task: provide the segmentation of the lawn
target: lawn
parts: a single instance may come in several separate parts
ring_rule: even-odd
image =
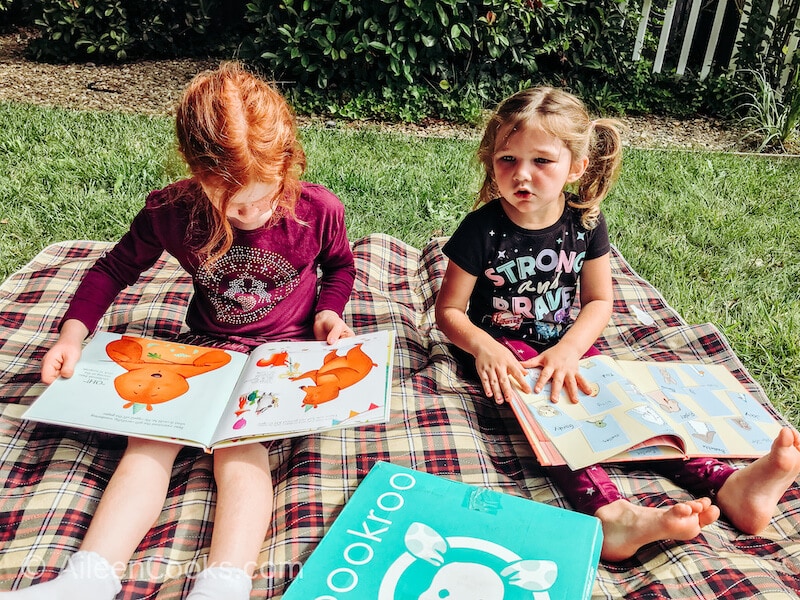
[[[795,425],[800,424],[800,268],[800,159],[713,153],[627,149],[620,181],[604,204],[612,240],[638,273],[653,283],[689,323],[712,322],[722,330],[753,376],[763,385],[772,401]],[[0,279],[8,276],[49,243],[67,239],[115,240],[123,233],[149,190],[162,186],[185,174],[173,148],[172,121],[166,118],[52,109],[0,102]],[[349,235],[352,240],[375,231],[390,234],[420,248],[432,235],[448,235],[471,206],[480,177],[473,157],[477,141],[423,138],[375,130],[306,129],[301,132],[310,163],[306,178],[334,189],[346,205]]]

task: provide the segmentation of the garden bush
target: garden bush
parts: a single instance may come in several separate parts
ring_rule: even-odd
[[[473,121],[506,95],[528,85],[547,84],[565,87],[582,97],[594,111],[605,114],[654,112],[683,116],[704,112],[723,117],[735,113],[735,94],[754,82],[727,73],[701,80],[692,71],[680,78],[669,72],[652,74],[659,23],[667,0],[655,2],[640,61],[633,61],[632,52],[640,17],[640,4],[616,0],[250,0],[31,0],[0,0],[0,16],[4,7],[25,5],[42,36],[29,43],[34,58],[69,61],[118,61],[169,56],[213,56],[248,60],[279,84],[299,111],[343,117],[419,121],[429,117]],[[779,75],[782,51],[796,25],[793,18],[800,0],[787,0],[773,17],[757,2],[738,58],[740,67]],[[765,57],[762,41],[776,40]]]
[[[222,0],[173,0],[166,2],[147,0],[36,0],[34,24],[43,32],[40,38],[30,41],[29,50],[36,59],[68,62],[78,60],[113,61],[120,62],[128,59],[200,54],[207,52],[217,40],[210,27],[212,21],[225,22],[224,14],[230,20],[232,2],[223,4]]]
[[[408,0],[404,2],[351,0],[328,2],[317,0],[288,0],[278,3],[267,0],[255,0],[248,5],[247,19],[255,28],[248,55],[282,80],[288,81],[301,90],[316,89],[338,98],[341,111],[380,89],[382,101],[387,95],[399,100],[408,112],[417,104],[424,113],[427,107],[435,107],[440,115],[498,101],[503,95],[536,81],[561,85],[583,76],[618,84],[611,74],[619,67],[606,30],[622,32],[629,10],[626,3],[615,0],[588,3],[582,0]],[[385,111],[392,107],[380,103]]]

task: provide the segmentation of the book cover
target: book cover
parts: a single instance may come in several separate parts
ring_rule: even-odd
[[[603,539],[599,520],[594,517],[379,461],[362,481],[284,595],[282,600],[418,600],[484,600],[581,600],[591,596]]]
[[[741,384],[724,366],[685,362],[623,361],[602,355],[581,360],[581,373],[593,388],[590,396],[579,392],[579,402],[573,405],[564,392],[557,403],[551,402],[549,384],[538,394],[526,394],[518,390],[518,397],[511,399],[510,404],[541,464],[545,466],[566,464],[575,469],[598,463],[687,457],[756,458],[767,453],[781,425]],[[532,388],[539,372],[530,371],[528,381]]]
[[[128,335],[98,331],[86,345],[72,377],[55,380],[31,405],[21,418],[53,424],[193,445],[207,449],[371,423],[380,423],[388,420],[394,338],[392,331],[381,331],[343,339],[332,345],[315,341],[266,343],[247,354]]]

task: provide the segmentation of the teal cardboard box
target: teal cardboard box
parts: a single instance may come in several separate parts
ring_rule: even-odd
[[[590,599],[602,544],[602,532],[598,518],[379,461],[367,474],[284,595],[283,600],[557,600]]]

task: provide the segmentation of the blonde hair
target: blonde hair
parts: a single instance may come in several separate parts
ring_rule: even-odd
[[[298,139],[294,115],[284,98],[270,84],[249,72],[239,63],[228,61],[215,70],[201,73],[194,77],[185,91],[177,109],[176,130],[179,151],[196,181],[223,189],[218,207],[208,201],[194,208],[198,213],[193,221],[210,222],[208,236],[200,251],[215,260],[229,250],[233,239],[233,229],[225,216],[229,200],[244,186],[251,182],[280,183],[273,218],[288,215],[295,217],[294,209],[301,190],[300,178],[306,167],[305,154]]]
[[[497,148],[499,129],[509,125],[511,132],[529,127],[538,127],[562,141],[570,152],[573,162],[587,156],[589,160],[586,170],[577,183],[577,201],[571,199],[568,204],[580,211],[583,226],[591,230],[596,224],[600,211],[599,205],[612,186],[618,175],[622,156],[622,144],[617,121],[610,119],[591,120],[583,103],[574,95],[559,89],[547,87],[538,87],[520,91],[501,102],[487,124],[478,150],[477,157],[485,172],[485,177],[473,209],[501,195],[494,180],[493,156]]]

